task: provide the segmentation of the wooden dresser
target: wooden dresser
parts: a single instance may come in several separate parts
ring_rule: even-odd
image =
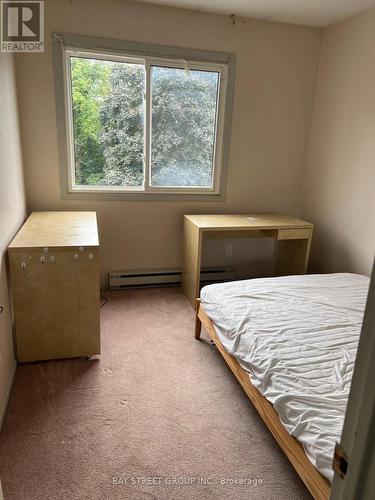
[[[100,328],[99,245],[96,216],[95,212],[33,212],[9,246],[10,278],[15,320],[16,354],[18,362],[89,356],[100,354]]]

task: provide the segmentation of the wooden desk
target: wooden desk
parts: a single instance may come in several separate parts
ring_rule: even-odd
[[[33,212],[11,243],[8,250],[10,266],[11,288],[14,306],[16,351],[17,360],[21,362],[95,355],[100,353],[99,284],[99,245],[95,212]]]
[[[182,275],[182,290],[194,308],[196,298],[199,297],[202,243],[204,237],[224,238],[245,237],[271,237],[277,240],[275,256],[275,275],[302,274],[306,272],[308,263],[313,227],[311,223],[290,216],[275,214],[252,214],[248,215],[184,215],[184,259]]]

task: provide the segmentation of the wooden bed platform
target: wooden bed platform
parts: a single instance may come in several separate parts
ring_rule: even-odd
[[[331,484],[313,465],[307,457],[301,444],[294,437],[290,435],[282,425],[277,414],[272,405],[251,383],[248,374],[240,365],[235,358],[226,351],[217,335],[212,322],[205,312],[200,300],[196,298],[196,310],[195,339],[200,340],[201,327],[202,323],[221,354],[238,380],[265,423],[282,449],[300,477],[312,495],[317,500],[327,500],[330,495]]]

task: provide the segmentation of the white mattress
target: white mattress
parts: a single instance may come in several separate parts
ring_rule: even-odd
[[[201,290],[201,300],[207,314],[213,322],[217,333],[226,350],[238,359],[242,367],[248,371],[252,383],[273,405],[287,431],[301,442],[309,459],[324,476],[331,480],[333,476],[332,463],[335,443],[340,440],[369,284],[369,277],[352,274],[331,274],[295,276],[247,280],[206,286]]]

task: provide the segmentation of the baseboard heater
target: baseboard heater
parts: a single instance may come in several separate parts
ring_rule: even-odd
[[[173,286],[181,284],[181,270],[177,269],[169,269],[167,270],[150,270],[146,271],[142,270],[116,271],[109,272],[109,289],[137,288],[148,287]],[[233,268],[216,267],[218,268],[206,268],[201,271],[201,283],[205,284],[233,280],[235,276]]]

